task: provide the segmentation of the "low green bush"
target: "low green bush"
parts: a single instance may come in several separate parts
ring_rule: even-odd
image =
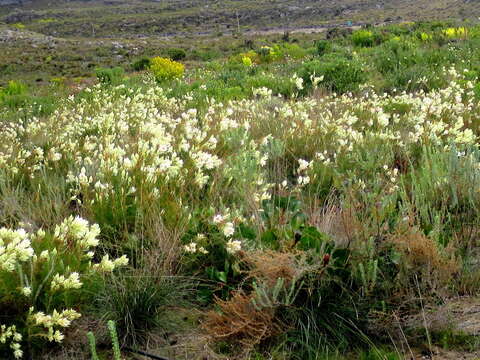
[[[316,48],[316,54],[320,56],[322,56],[324,55],[330,51],[332,47],[332,43],[330,41],[324,40],[319,40],[315,42]]]
[[[223,54],[218,50],[214,49],[195,49],[195,50],[191,52],[191,56],[188,57],[194,59],[192,60],[209,61],[221,58]]]
[[[160,329],[167,325],[161,320],[168,306],[181,304],[185,292],[184,285],[179,281],[169,277],[157,277],[152,273],[141,275],[137,273],[127,273],[112,277],[104,291],[97,296],[98,305],[102,310],[104,318],[116,323],[120,343],[137,346],[143,344],[148,338],[148,332],[153,329]]]
[[[302,47],[297,44],[285,43],[284,43],[279,46],[275,49],[281,54],[281,56],[285,58],[296,59],[296,60],[304,58],[308,54],[308,50]]]
[[[328,89],[340,93],[344,93],[357,90],[359,85],[365,81],[366,79],[365,73],[361,64],[356,60],[349,60],[345,58],[336,56],[333,53],[332,56],[327,58],[324,57],[319,60],[313,60],[305,63],[300,70],[300,76],[303,80],[305,85],[305,90],[309,90],[312,86],[312,81],[314,77],[323,77],[321,84]]]
[[[10,81],[9,81],[6,87],[2,88],[0,88],[0,99],[5,96],[21,95],[25,95],[26,94],[28,89],[26,85],[21,82],[12,80]]]
[[[115,67],[113,68],[97,68],[95,71],[96,76],[99,82],[103,84],[110,85],[114,85],[118,84],[122,81],[124,73],[123,69],[119,67]]]
[[[399,70],[416,64],[420,62],[419,54],[415,44],[409,41],[405,41],[396,39],[391,39],[380,46],[374,49],[372,54],[375,67],[381,73],[387,76],[391,75]]]
[[[260,75],[256,75],[258,76],[251,77],[246,80],[245,87],[248,93],[252,94],[254,89],[262,88],[262,87],[270,89],[274,95],[282,95],[286,97],[291,97],[297,90],[295,84],[290,77],[286,76],[278,76]]]
[[[369,47],[373,46],[375,41],[375,37],[373,32],[369,30],[359,30],[354,32],[351,36],[352,43],[356,46],[365,47]]]
[[[132,65],[133,70],[138,71],[140,71],[145,70],[149,68],[151,64],[151,60],[148,58],[144,57],[135,61]]]
[[[175,61],[179,61],[185,59],[187,54],[186,54],[185,50],[178,48],[170,48],[166,50],[166,54],[171,60]]]

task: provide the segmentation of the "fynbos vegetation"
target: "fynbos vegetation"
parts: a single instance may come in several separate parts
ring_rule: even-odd
[[[473,359],[478,348],[478,296],[480,289],[479,241],[480,217],[480,84],[480,27],[470,23],[401,23],[320,34],[271,36],[258,40],[233,38],[208,53],[199,47],[158,46],[147,48],[112,64],[94,63],[79,81],[66,71],[41,81],[17,77],[10,64],[3,68],[2,79],[8,79],[0,90],[0,359],[133,359],[140,353],[179,359],[387,359],[441,357],[443,351]],[[13,33],[27,34],[17,25]]]

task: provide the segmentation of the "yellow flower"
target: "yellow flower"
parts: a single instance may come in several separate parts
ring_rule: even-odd
[[[423,32],[420,34],[420,38],[421,40],[426,42],[427,41],[431,40],[432,38],[433,37],[429,34]]]
[[[184,65],[178,62],[171,60],[167,58],[159,57],[154,57],[151,61],[150,69],[154,76],[157,81],[161,81],[170,80],[182,77],[185,69]]]
[[[242,58],[242,62],[246,67],[250,67],[253,66],[253,63],[250,57],[244,56]]]
[[[465,27],[451,28],[453,27],[445,29],[442,31],[445,36],[449,38],[465,38],[468,32],[466,28]]]

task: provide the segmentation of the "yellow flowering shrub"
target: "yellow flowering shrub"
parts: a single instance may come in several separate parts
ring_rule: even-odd
[[[442,32],[446,37],[451,39],[460,38],[464,38],[467,36],[468,32],[466,28],[465,27],[461,27],[455,28],[451,27],[451,28],[444,29]]]
[[[423,31],[420,35],[420,40],[424,41],[425,42],[432,40],[432,35],[428,34],[424,32]]]
[[[236,64],[241,64],[245,66],[246,67],[250,67],[252,66],[260,63],[260,59],[258,54],[253,50],[249,50],[249,51],[237,54],[229,58],[229,63]]]
[[[19,359],[23,357],[22,341],[39,344],[43,341],[60,343],[64,337],[63,331],[74,321],[82,315],[72,307],[76,307],[80,298],[77,291],[82,288],[84,281],[99,273],[110,272],[117,267],[127,265],[128,261],[126,256],[111,260],[106,254],[99,263],[93,264],[94,249],[99,243],[100,228],[97,224],[91,225],[84,219],[77,217],[68,217],[50,233],[43,230],[28,232],[23,229],[0,228],[0,308],[9,308],[9,316],[2,318],[0,324],[0,354],[10,351],[14,358]]]
[[[160,57],[156,57],[151,60],[150,69],[154,76],[157,81],[174,80],[172,79],[180,78],[183,76],[185,68],[184,65],[176,61],[166,58]]]
[[[368,30],[362,29],[363,30],[358,30],[354,32],[351,36],[352,41],[354,45],[364,47],[369,47],[374,45],[374,36],[373,32]]]
[[[281,56],[281,55],[278,51],[278,49],[273,48],[269,46],[263,46],[258,50],[259,58],[261,63],[269,63],[278,60]]]
[[[244,66],[249,67],[253,66],[253,63],[251,58],[246,56],[243,56],[242,58],[242,62]]]

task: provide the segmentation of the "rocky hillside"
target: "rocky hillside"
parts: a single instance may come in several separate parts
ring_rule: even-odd
[[[430,1],[408,0],[274,0],[266,2],[251,0],[236,1],[232,0],[166,0],[162,1],[144,0],[42,0],[35,1],[16,0],[0,0],[0,20],[10,24],[23,24],[30,30],[53,36],[86,36],[91,37],[124,36],[144,36],[157,35],[166,36],[177,34],[231,33],[240,30],[263,30],[275,28],[293,29],[298,27],[319,26],[327,24],[396,22],[417,20],[478,18],[480,14],[480,2],[470,0],[434,0]]]

